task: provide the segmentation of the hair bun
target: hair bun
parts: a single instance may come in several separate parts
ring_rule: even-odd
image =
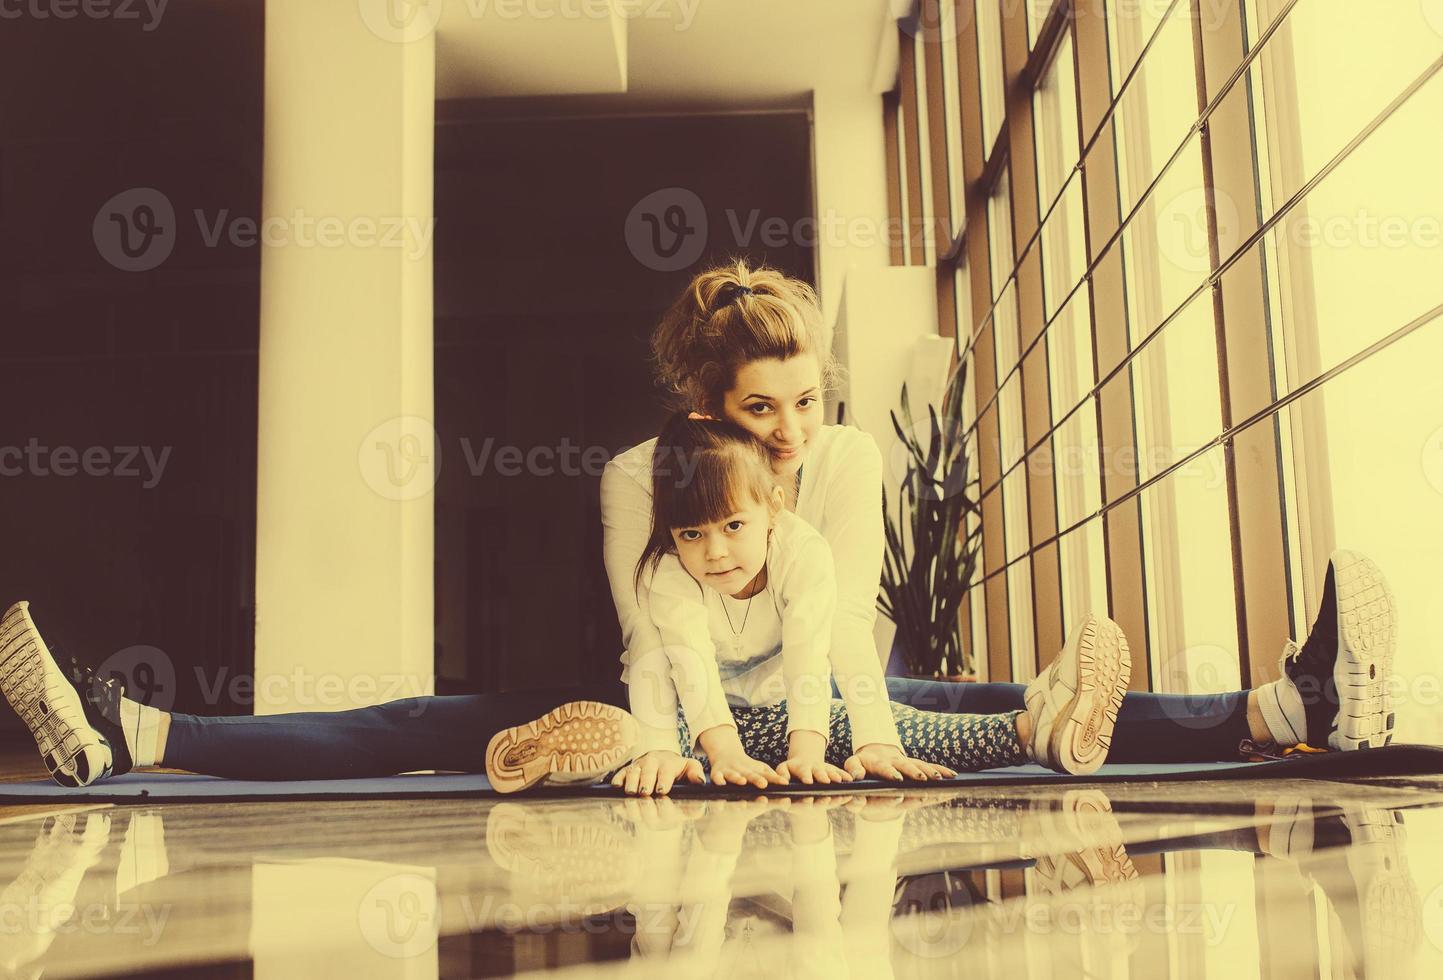
[[[744,295],[753,295],[754,291],[750,286],[735,282],[726,282],[718,290],[713,301],[713,312],[719,311],[735,302],[740,297]]]

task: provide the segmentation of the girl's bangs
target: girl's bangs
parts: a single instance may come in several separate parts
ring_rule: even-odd
[[[703,451],[698,454],[695,469],[682,479],[659,488],[662,498],[658,500],[658,515],[667,529],[697,527],[722,521],[747,505],[746,499],[755,494],[745,466],[737,465],[737,454],[729,452]]]

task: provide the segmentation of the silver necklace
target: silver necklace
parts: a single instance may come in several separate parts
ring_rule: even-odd
[[[733,626],[724,594],[719,593],[719,600],[730,631],[733,637],[732,647],[735,654],[740,655],[743,634],[749,617],[751,605],[757,594],[764,590],[766,586],[748,597],[741,626],[738,628]],[[769,530],[766,546],[766,556],[764,560],[764,571],[769,563],[771,537],[772,531]]]
[[[734,651],[739,653],[742,645],[742,636],[749,616],[750,608],[756,594],[755,593],[748,598],[741,626],[738,628],[733,626],[725,600],[725,596],[722,597],[722,608],[733,636],[732,646]]]

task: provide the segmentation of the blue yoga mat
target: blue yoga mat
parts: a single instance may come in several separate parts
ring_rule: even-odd
[[[484,775],[455,773],[324,780],[282,781],[229,780],[217,777],[166,773],[131,773],[82,789],[68,789],[47,781],[0,783],[0,803],[69,802],[137,803],[398,798],[472,798],[496,796]],[[952,780],[905,784],[910,786],[967,788],[1003,785],[1140,782],[1258,778],[1346,779],[1373,776],[1407,776],[1443,774],[1443,747],[1397,745],[1372,751],[1299,755],[1282,760],[1257,763],[1231,762],[1108,764],[1091,776],[1068,776],[1032,765],[961,774]],[[827,786],[796,784],[766,790],[772,794],[810,794],[895,788],[899,783],[871,779]],[[621,791],[603,783],[536,787],[526,796],[621,796]],[[673,788],[673,796],[751,796],[759,792],[752,788],[700,786],[682,782]]]

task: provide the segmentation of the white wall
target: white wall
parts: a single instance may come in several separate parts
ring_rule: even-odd
[[[431,692],[433,685],[433,493],[436,458],[433,432],[432,231],[435,97],[435,38],[430,34],[406,44],[382,38],[356,15],[355,0],[269,0],[266,13],[266,107],[262,222],[271,228],[262,256],[256,567],[256,713],[339,709]],[[409,228],[396,247],[382,245],[381,228]],[[322,232],[323,222],[343,229],[336,235]]]

